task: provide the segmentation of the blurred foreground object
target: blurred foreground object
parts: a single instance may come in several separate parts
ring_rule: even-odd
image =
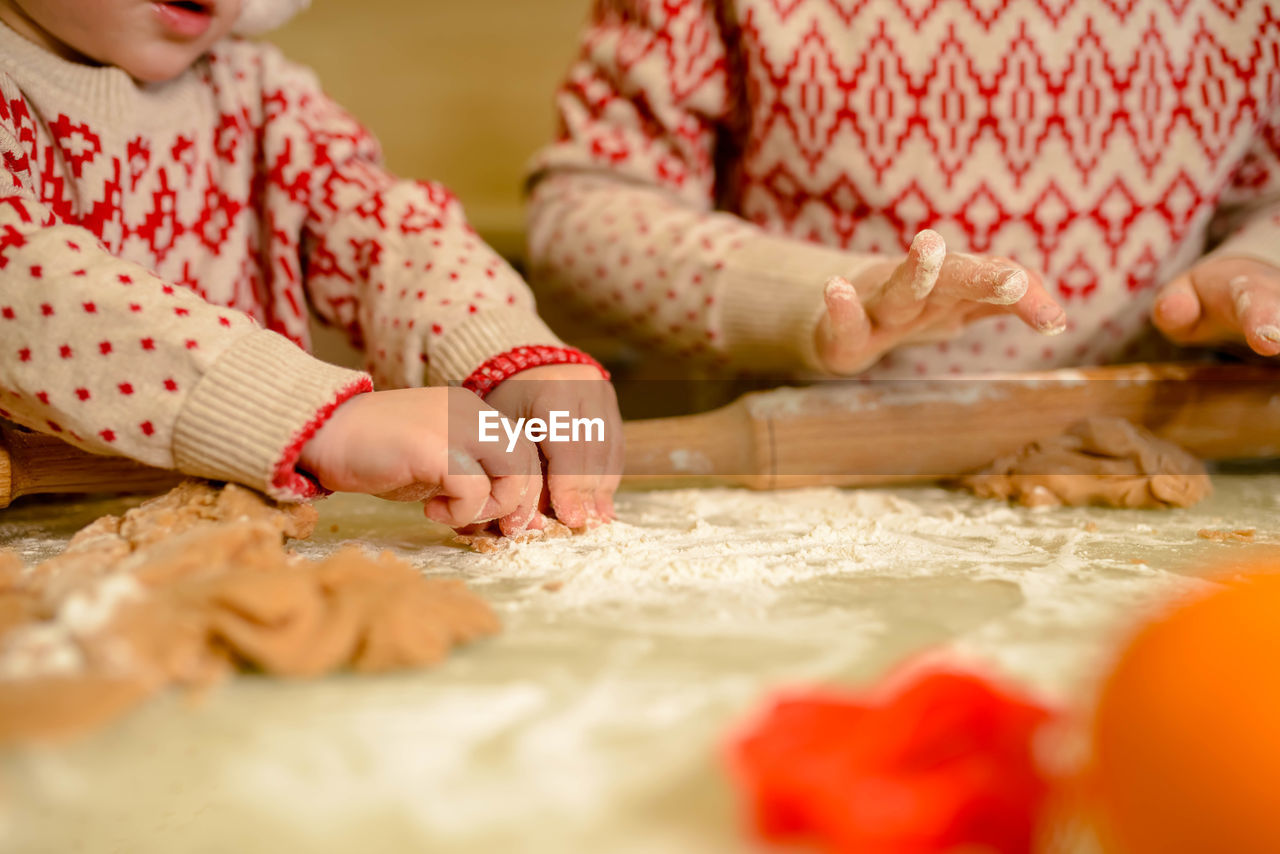
[[[1094,725],[1094,756],[1088,779],[1096,809],[1099,835],[1108,854],[1273,854],[1280,851],[1280,573],[1280,552],[1261,554],[1225,587],[1179,606],[1139,630],[1102,688]]]
[[[777,842],[811,841],[829,852],[908,854],[972,849],[1003,854],[1030,852],[1049,786],[1033,754],[1033,741],[1053,716],[1047,708],[972,674],[934,670],[890,680],[890,690],[867,695],[812,692],[782,699],[730,747],[730,762],[748,799],[759,835]]]

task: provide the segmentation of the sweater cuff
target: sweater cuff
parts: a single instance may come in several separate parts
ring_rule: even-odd
[[[825,311],[824,288],[830,277],[838,275],[851,279],[876,259],[802,243],[794,239],[765,236],[751,241],[728,257],[720,282],[721,326],[724,350],[745,356],[751,368],[792,372],[801,369],[823,372],[815,341],[817,327]]]
[[[176,469],[188,474],[244,484],[260,490],[277,500],[296,501],[325,494],[318,485],[294,468],[302,447],[338,405],[356,393],[372,390],[371,378],[362,373],[334,366],[312,357],[280,334],[257,329],[235,342],[206,371],[186,402],[174,427],[173,454]]]
[[[523,308],[499,307],[476,314],[447,333],[429,352],[427,383],[431,385],[460,385],[493,358],[522,347],[542,347],[563,348],[567,347],[534,312]]]
[[[570,347],[535,346],[531,347],[519,347],[486,361],[462,383],[463,387],[484,398],[501,383],[522,371],[541,366],[567,364],[587,365],[596,368],[605,380],[610,379],[610,374],[600,363],[583,351]]]
[[[1280,207],[1246,225],[1213,250],[1208,257],[1219,258],[1249,258],[1280,269]]]

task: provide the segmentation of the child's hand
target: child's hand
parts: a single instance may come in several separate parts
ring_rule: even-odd
[[[622,423],[613,386],[593,366],[564,364],[543,366],[525,370],[504,381],[488,394],[486,401],[510,419],[534,417],[547,420],[552,411],[567,411],[570,418],[601,418],[604,423],[604,442],[588,441],[568,443],[542,442],[539,447],[547,460],[547,486],[554,515],[564,524],[576,528],[591,526],[614,518],[613,495],[619,485],[623,461]]]
[[[1165,284],[1157,295],[1153,311],[1154,323],[1168,338],[1178,344],[1209,345],[1244,341],[1257,354],[1272,357],[1280,354],[1280,269],[1252,259],[1222,257],[1203,261],[1184,274]]]
[[[904,261],[876,264],[852,281],[834,277],[825,288],[826,311],[816,331],[816,344],[823,366],[833,374],[853,374],[870,366],[896,346],[952,337],[974,319],[1009,312],[1032,328],[1049,335],[1061,333],[1067,324],[1064,310],[1047,292],[1037,275],[1009,260],[947,252],[941,236],[928,229],[917,234]]]
[[[423,501],[426,517],[456,528],[497,518],[504,534],[523,531],[535,519],[541,488],[540,464],[535,446],[522,438],[509,454],[505,443],[489,444],[477,442],[479,413],[491,408],[469,391],[457,388],[434,387],[374,392],[356,395],[339,406],[302,449],[298,464],[329,490],[367,493],[392,500]]]

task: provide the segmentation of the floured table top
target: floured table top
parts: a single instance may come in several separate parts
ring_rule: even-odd
[[[431,574],[462,577],[496,606],[506,626],[501,637],[464,649],[435,671],[290,683],[243,676],[198,703],[174,695],[160,699],[106,731],[71,745],[0,753],[0,850],[40,852],[516,851],[675,852],[750,851],[718,755],[726,735],[774,689],[818,682],[865,684],[916,651],[941,647],[947,656],[985,662],[1051,699],[1080,699],[1132,617],[1168,595],[1206,583],[1196,577],[1210,562],[1239,554],[1239,544],[1202,539],[1199,530],[1256,529],[1259,541],[1280,536],[1280,474],[1216,476],[1216,495],[1193,510],[1013,509],[941,489],[815,490],[766,494],[722,489],[620,494],[620,523],[578,538],[531,543],[483,556],[445,545],[448,532],[423,520],[417,507],[343,495],[323,502],[316,536],[297,549],[317,557],[350,540],[397,551]],[[76,528],[131,502],[23,505],[0,513],[0,544],[33,562],[57,552]]]

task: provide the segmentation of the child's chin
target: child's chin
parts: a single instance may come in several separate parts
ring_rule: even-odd
[[[160,44],[127,56],[117,58],[114,63],[140,83],[159,83],[171,80],[181,75],[201,56],[204,50],[190,45]]]

